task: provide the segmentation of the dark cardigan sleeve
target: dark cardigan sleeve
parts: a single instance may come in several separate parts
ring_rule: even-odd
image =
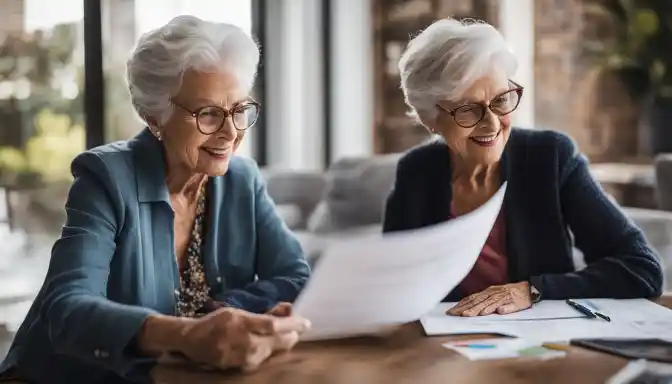
[[[564,219],[574,236],[576,246],[584,255],[587,267],[577,272],[562,274],[544,274],[530,278],[531,282],[542,294],[544,299],[557,299],[590,297],[629,298],[654,297],[661,294],[663,282],[663,274],[658,256],[648,245],[643,234],[608,197],[596,181],[591,177],[586,159],[577,152],[571,140],[563,136],[559,142],[559,163],[564,165],[560,171],[560,202]]]

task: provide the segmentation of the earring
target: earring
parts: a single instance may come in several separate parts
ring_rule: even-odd
[[[157,130],[155,134],[156,137],[158,141],[161,141],[162,140],[160,131]]]

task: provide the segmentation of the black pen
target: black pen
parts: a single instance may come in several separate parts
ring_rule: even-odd
[[[597,317],[599,317],[608,322],[611,322],[611,318],[608,316],[600,312],[596,306],[591,302],[588,300],[585,301],[585,302],[590,308]]]
[[[569,299],[568,300],[567,298],[566,303],[581,313],[590,318],[594,318],[598,316],[593,312],[593,311],[586,307],[580,304]]]

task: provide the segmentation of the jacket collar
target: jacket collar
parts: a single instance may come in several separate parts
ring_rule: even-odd
[[[156,202],[163,201],[170,204],[170,199],[165,179],[165,171],[164,150],[162,144],[153,136],[148,128],[145,128],[131,141],[134,165],[136,172],[136,179],[138,202]]]

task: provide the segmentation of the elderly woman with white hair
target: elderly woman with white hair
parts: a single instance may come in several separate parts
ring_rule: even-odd
[[[383,231],[387,233],[429,226],[469,213],[487,201],[506,181],[507,189],[502,209],[472,270],[445,300],[459,302],[447,312],[451,315],[472,316],[510,313],[528,308],[537,300],[579,298],[636,298],[657,296],[661,293],[663,278],[658,258],[640,231],[607,196],[591,176],[587,162],[567,136],[553,131],[512,128],[511,117],[524,94],[524,88],[513,80],[517,62],[501,34],[487,23],[444,19],[431,25],[410,42],[400,61],[401,85],[407,104],[422,124],[438,138],[407,152],[398,163],[395,185],[387,200]],[[574,264],[572,239],[585,258],[586,268],[577,271]]]
[[[55,243],[46,279],[0,368],[0,378],[17,378],[31,382],[90,383],[140,380],[158,357],[171,353],[212,367],[253,369],[274,352],[291,348],[309,324],[306,320],[291,315],[291,305],[310,274],[300,246],[276,212],[258,169],[252,161],[234,155],[249,128],[254,125],[261,106],[250,97],[259,59],[259,49],[252,39],[236,26],[203,21],[194,17],[180,16],[141,37],[127,64],[127,78],[133,106],[147,127],[132,140],[105,145],[82,153],[72,161],[73,183],[65,206],[67,217],[61,237]]]

